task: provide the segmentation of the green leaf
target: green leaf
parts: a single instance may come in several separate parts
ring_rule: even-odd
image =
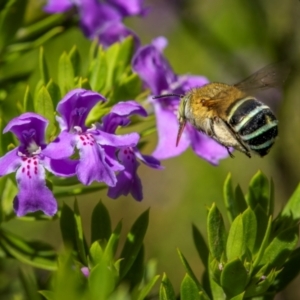
[[[269,243],[269,239],[271,231],[272,225],[272,218],[270,215],[268,222],[267,227],[264,233],[264,236],[262,241],[261,244],[257,245],[259,246],[257,255],[256,256],[253,265],[253,269],[255,269],[260,263],[260,262]]]
[[[70,207],[65,204],[64,203],[61,210],[60,223],[60,228],[65,248],[70,248],[76,250],[77,250],[76,233],[76,227],[75,216],[73,212]]]
[[[256,239],[257,231],[257,223],[255,214],[252,209],[249,207],[243,212],[242,216],[242,220],[244,232],[244,237],[245,245],[250,251],[252,253],[254,249]]]
[[[16,32],[21,26],[23,22],[24,16],[26,10],[27,2],[26,0],[11,0],[6,2],[5,8],[1,11],[0,18],[0,51],[2,52],[3,50],[9,43],[14,37]]]
[[[74,72],[72,64],[70,59],[68,55],[64,52],[61,56],[59,60],[58,71],[58,79],[60,90],[62,95],[64,95],[71,90],[74,86]]]
[[[149,213],[149,209],[140,215],[131,228],[130,232],[128,233],[126,241],[121,253],[120,257],[123,258],[120,265],[120,280],[124,277],[131,267],[136,258],[143,243],[143,241],[148,225]]]
[[[235,189],[235,198],[236,206],[237,206],[240,213],[244,212],[247,208],[248,207],[242,190],[240,186],[241,185],[237,185]]]
[[[159,294],[159,300],[176,300],[176,298],[175,294],[174,289],[169,279],[165,273],[163,273],[163,275],[160,287]]]
[[[136,257],[136,258],[131,266],[131,267],[124,277],[123,280],[124,282],[128,282],[129,286],[130,284],[130,289],[132,289],[136,286],[137,286],[142,282],[144,273],[144,246],[142,245]]]
[[[284,289],[291,281],[295,279],[298,275],[300,271],[299,264],[300,266],[300,248],[296,248],[298,249],[293,250],[290,255],[288,259],[283,265],[281,271],[276,278],[275,287],[275,291],[280,291]]]
[[[260,205],[265,213],[268,214],[270,210],[270,206],[272,206],[270,202],[270,193],[269,182],[266,176],[260,171],[258,171],[253,177],[250,182],[248,195],[247,196],[247,201],[251,208],[254,210],[258,203]]]
[[[40,300],[43,298],[38,294],[38,290],[37,279],[36,275],[31,267],[26,267],[21,265],[20,268],[20,275],[27,299],[34,300]]]
[[[7,253],[19,261],[37,268],[40,268],[46,270],[53,271],[57,269],[56,258],[55,252],[52,247],[44,243],[38,242],[27,242],[19,237],[1,228],[0,235],[0,247]]]
[[[226,253],[228,261],[230,261],[237,258],[241,258],[245,252],[245,239],[244,232],[242,215],[238,215],[234,220],[230,228],[227,241],[226,248]]]
[[[88,299],[106,300],[111,293],[112,293],[115,288],[116,284],[116,272],[113,268],[112,266],[108,266],[106,261],[102,260],[101,262],[94,267],[91,271],[88,279],[89,283],[89,288],[91,295],[92,296]],[[99,288],[99,284],[101,284],[101,288]]]
[[[266,230],[268,225],[269,219],[269,217],[263,209],[258,203],[254,210],[257,222],[257,229],[258,227],[257,233],[256,240],[254,248],[254,253],[255,253],[260,249],[263,239],[264,239]]]
[[[260,265],[268,264],[272,267],[278,269],[281,267],[292,252],[292,250],[296,247],[299,237],[299,229],[298,225],[287,229],[279,233],[269,244],[264,253],[264,255],[260,263]]]
[[[242,292],[242,293],[238,295],[231,298],[231,300],[243,300],[244,298],[245,292]]]
[[[43,291],[39,291],[40,294],[48,300],[55,300],[54,296],[55,297],[53,292],[51,291],[45,290],[41,290]]]
[[[46,88],[48,92],[51,97],[53,105],[56,107],[58,103],[61,99],[61,96],[59,87],[51,78],[46,86]]]
[[[50,95],[46,87],[42,86],[37,95],[34,102],[35,112],[43,116],[47,119],[49,120],[49,124],[47,128],[46,132],[47,140],[52,135],[55,130],[55,124],[54,109],[52,100]]]
[[[93,267],[95,266],[103,259],[104,255],[103,248],[102,250],[101,246],[98,241],[95,241],[91,246],[89,252],[91,260],[91,266]]]
[[[230,222],[232,222],[237,216],[240,213],[236,205],[235,197],[232,185],[232,178],[230,173],[229,173],[226,178],[223,187],[223,195],[225,204]]]
[[[27,86],[25,92],[23,102],[23,111],[26,112],[34,112],[34,103],[33,98],[30,92],[29,86]]]
[[[221,274],[221,285],[228,296],[231,297],[235,296],[243,292],[249,280],[249,275],[242,262],[240,259],[236,259],[226,264]]]
[[[43,84],[45,85],[49,82],[50,78],[48,69],[44,54],[44,50],[43,47],[40,47],[39,58],[39,64],[40,74]]]
[[[106,186],[85,186],[79,185],[76,187],[72,188],[68,187],[64,190],[56,191],[54,191],[54,194],[55,198],[60,198],[68,196],[80,195],[89,194],[87,193],[92,193],[102,190],[108,187]]]
[[[210,209],[208,214],[207,221],[208,239],[208,243],[209,249],[213,257],[220,261],[223,253],[225,253],[226,245],[226,233],[224,224],[222,216],[220,212],[214,203]]]
[[[194,300],[201,299],[199,293],[199,291],[197,285],[193,280],[188,274],[186,274],[181,284],[180,291],[180,299],[183,300],[189,300],[193,299]]]
[[[76,236],[77,249],[78,251],[79,257],[83,265],[87,266],[87,253],[86,248],[87,250],[87,245],[85,240],[83,231],[81,218],[78,205],[77,199],[75,199],[74,206],[74,212]]]
[[[107,258],[108,257],[113,258],[116,252],[119,240],[122,227],[122,222],[120,221],[116,227],[112,234],[111,234],[104,251]]]
[[[105,88],[107,77],[108,67],[106,58],[105,53],[102,49],[103,48],[99,48],[97,56],[93,61],[91,65],[91,68],[89,77],[89,81],[92,88],[95,91],[101,92],[101,90]]]
[[[141,300],[146,299],[148,295],[157,281],[160,276],[158,275],[157,275],[151,279],[141,290],[137,298],[137,300]]]
[[[192,227],[193,237],[194,243],[196,247],[198,253],[202,262],[206,269],[208,266],[208,261],[209,251],[206,243],[201,233],[195,225],[193,223]]]
[[[111,234],[111,222],[108,210],[107,209],[101,201],[95,206],[95,207],[92,213],[91,228],[91,241],[93,242],[97,240],[104,240],[108,241]]]
[[[79,77],[80,73],[80,55],[78,50],[76,46],[74,45],[69,53],[69,58],[73,68],[74,73],[74,77]]]
[[[280,218],[286,217],[293,220],[298,221],[299,221],[300,217],[300,184],[299,184],[291,197],[283,209],[280,215]]]
[[[106,73],[106,83],[105,90],[107,90],[111,89],[116,81],[117,78],[115,78],[115,70],[119,53],[120,49],[120,43],[113,43],[106,51],[107,70]]]

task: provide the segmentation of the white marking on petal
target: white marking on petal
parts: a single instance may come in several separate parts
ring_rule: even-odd
[[[74,130],[78,133],[82,133],[82,128],[79,126],[74,126]]]

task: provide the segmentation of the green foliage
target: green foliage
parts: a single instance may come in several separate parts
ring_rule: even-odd
[[[279,216],[273,220],[274,208],[274,189],[272,181],[268,181],[264,174],[258,172],[252,179],[249,185],[248,193],[244,196],[238,185],[234,190],[230,174],[226,179],[224,185],[224,200],[230,224],[230,229],[226,230],[222,215],[214,203],[208,210],[207,223],[207,245],[204,237],[194,224],[192,228],[194,243],[205,268],[202,283],[198,280],[191,267],[182,253],[178,250],[180,259],[187,273],[182,281],[180,294],[182,299],[258,299],[270,299],[296,277],[299,273],[298,263],[300,259],[299,248],[295,249],[299,239],[299,219],[296,214],[292,214],[292,209],[299,206],[299,189],[294,193]],[[172,286],[165,274],[160,289],[160,299],[172,299]],[[170,297],[166,298],[168,293]]]

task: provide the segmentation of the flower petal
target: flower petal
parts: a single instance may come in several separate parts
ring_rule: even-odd
[[[118,115],[127,117],[133,115],[133,114],[137,114],[142,116],[145,117],[147,116],[147,112],[146,111],[138,102],[129,100],[131,101],[129,101],[119,102],[113,106],[110,112]]]
[[[145,83],[151,90],[153,94],[159,95],[163,90],[168,90],[170,85],[177,80],[176,76],[167,60],[163,57],[162,53],[153,45],[146,45],[148,46],[140,47],[139,49],[135,54],[132,61],[132,67],[134,71],[138,74]]]
[[[12,119],[3,130],[3,134],[9,131],[15,134],[19,141],[24,145],[28,146],[28,141],[31,141],[33,139],[38,146],[41,146],[45,144],[45,130],[48,124],[48,120],[37,114],[28,112],[23,114],[18,117]]]
[[[181,87],[184,93],[192,89],[193,88],[200,87],[210,82],[208,80],[207,78],[203,76],[185,75],[180,75],[182,76],[178,76],[178,81],[181,82]]]
[[[97,133],[99,134],[94,134],[94,137],[99,144],[102,145],[118,147],[131,147],[136,146],[140,138],[138,134],[137,133],[133,133],[122,135],[117,135],[98,130]]]
[[[76,143],[76,135],[70,133],[66,131],[62,131],[56,139],[46,146],[46,148],[42,150],[42,154],[46,156],[55,159],[69,158],[74,152],[74,148]]]
[[[79,135],[77,138],[77,147],[79,150],[80,160],[77,166],[77,177],[83,184],[88,185],[94,181],[103,182],[110,186],[114,186],[116,183],[116,177],[113,171],[107,163],[105,159],[105,152],[103,148],[98,145],[91,134],[87,135]]]
[[[145,14],[148,10],[144,8],[143,7],[143,0],[129,0],[131,1],[125,0],[110,0],[109,2],[112,4],[122,13],[123,17],[135,15],[145,15]]]
[[[139,38],[132,30],[128,28],[120,21],[112,21],[107,23],[98,30],[97,33],[98,39],[101,44],[106,48],[117,42],[122,42],[126,37],[131,36],[133,37],[134,44],[134,48],[136,49],[140,46],[140,42]]]
[[[82,128],[86,128],[85,125],[85,121],[90,111],[94,106],[94,105],[100,101],[107,101],[104,97],[98,93],[89,90],[81,89],[74,89],[65,95],[63,99],[59,102],[57,106],[57,110],[60,114],[65,122],[67,126],[69,131],[75,127],[73,126],[78,126]]]
[[[18,154],[18,147],[14,149],[5,154],[4,156],[0,158],[0,176],[3,176],[11,173],[14,172],[20,167],[22,159],[21,158]]]
[[[57,204],[55,199],[52,193],[48,188],[45,183],[45,171],[42,165],[38,163],[33,164],[39,160],[36,158],[34,159],[32,158],[22,162],[22,166],[18,170],[16,174],[16,178],[19,190],[19,192],[14,200],[14,208],[17,216],[22,216],[28,213],[33,212],[40,210],[44,212],[47,215],[53,216],[57,211]]]
[[[76,174],[76,169],[79,161],[78,160],[64,159],[53,159],[46,157],[43,160],[43,164],[47,170],[57,176],[69,177],[77,175]]]
[[[165,159],[179,155],[187,149],[190,143],[186,131],[183,132],[181,139],[177,147],[176,146],[176,141],[179,125],[175,114],[171,111],[163,108],[160,104],[156,103],[154,106],[155,110],[157,127],[158,135],[158,144],[152,155],[153,156],[158,159]]]
[[[214,165],[218,164],[220,159],[222,159],[227,158],[229,154],[228,153],[227,149],[208,136],[203,133],[200,132],[195,129],[190,125],[187,125],[187,129],[191,140],[191,145],[193,149],[196,154],[209,162]]]
[[[73,4],[71,0],[48,0],[48,1],[47,5],[43,8],[44,11],[48,13],[61,13],[66,11],[72,8]]]
[[[159,37],[158,37],[152,40],[151,44],[158,50],[161,52],[163,52],[163,51],[166,47],[168,45],[168,41],[165,37],[161,36]]]
[[[140,160],[146,165],[152,168],[157,169],[165,169],[163,168],[165,167],[161,166],[160,161],[153,157],[154,156],[142,155],[139,150],[135,147],[134,150],[135,156]]]

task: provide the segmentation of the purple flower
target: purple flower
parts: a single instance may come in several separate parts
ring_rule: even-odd
[[[46,214],[52,216],[57,212],[57,203],[52,193],[46,185],[45,178],[45,168],[55,175],[67,177],[75,175],[75,171],[77,162],[67,159],[62,159],[56,160],[52,159],[46,154],[45,131],[48,124],[48,121],[38,114],[32,113],[25,113],[20,116],[11,120],[3,130],[4,133],[10,131],[18,138],[20,145],[0,158],[0,177],[16,171],[16,180],[18,185],[19,191],[14,200],[14,208],[17,215],[22,216],[30,212],[34,212],[40,210]]]
[[[85,125],[86,117],[95,104],[101,101],[103,102],[107,100],[101,95],[95,92],[82,89],[75,89],[67,94],[58,104],[57,109],[61,116],[56,118],[60,124],[61,132],[59,135],[47,148],[51,155],[55,158],[73,155],[75,146],[79,151],[79,162],[76,168],[76,173],[79,180],[84,184],[89,184],[95,181],[105,182],[110,187],[107,195],[112,198],[116,198],[122,194],[126,195],[130,193],[138,201],[142,200],[142,187],[141,182],[136,173],[138,166],[137,158],[152,168],[161,169],[160,163],[153,157],[141,155],[137,148],[139,137],[138,133],[132,133],[124,135],[116,135],[115,132],[118,126],[127,126],[130,122],[129,117],[134,114],[145,116],[147,115],[146,111],[137,103],[133,101],[120,102],[111,108],[110,113],[103,117],[102,123],[96,124],[89,128]],[[115,172],[120,172],[116,175],[115,176]]]
[[[156,116],[158,135],[158,144],[152,155],[159,159],[164,159],[179,155],[190,146],[196,154],[213,164],[217,164],[219,160],[228,156],[226,148],[204,134],[198,131],[189,124],[187,124],[177,148],[175,145],[179,124],[176,115],[180,99],[172,97],[150,100],[153,105]],[[141,78],[154,95],[159,95],[165,93],[170,93],[183,94],[192,88],[201,86],[209,82],[205,77],[188,75],[180,76],[176,75],[162,53],[162,51],[167,43],[165,38],[160,37],[156,39],[149,45],[139,48],[133,58],[132,64],[134,70]]]
[[[107,47],[114,43],[122,40],[129,35],[133,35],[135,42],[135,46],[138,47],[139,43],[139,39],[131,30],[124,26],[122,22],[125,17],[137,15],[144,15],[147,11],[143,6],[143,0],[108,0],[104,1],[92,0],[48,0],[48,4],[44,8],[45,11],[49,13],[60,13],[68,10],[75,6],[78,10],[80,18],[80,24],[83,31],[86,36],[91,39],[98,38],[101,44]]]
[[[142,186],[141,181],[137,174],[137,170],[139,165],[137,158],[146,165],[155,169],[162,169],[159,161],[151,156],[142,155],[139,151],[137,147],[106,147],[106,152],[115,155],[116,152],[118,159],[125,169],[119,171],[117,178],[117,182],[115,186],[108,189],[108,196],[115,199],[122,195],[126,196],[130,193],[136,201],[141,201],[143,199]],[[138,114],[145,117],[147,114],[145,110],[137,103],[133,101],[128,101],[126,102],[120,102],[114,106],[109,114],[103,118],[103,123],[101,126],[102,129],[113,134],[118,126],[127,126],[130,122],[129,117],[133,114]]]

